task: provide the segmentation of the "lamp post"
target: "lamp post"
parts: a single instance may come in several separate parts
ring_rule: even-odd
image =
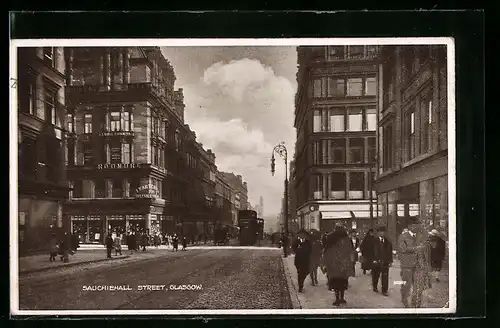
[[[287,149],[285,145],[284,141],[279,144],[275,146],[272,153],[271,162],[271,172],[274,177],[275,170],[275,159],[274,154],[276,153],[281,156],[284,160],[285,164],[285,171],[284,192],[284,201],[285,199],[284,210],[285,213],[284,218],[284,225],[283,225],[285,237],[288,238],[288,170],[287,153]],[[283,247],[284,253],[284,257],[288,257],[288,243]]]

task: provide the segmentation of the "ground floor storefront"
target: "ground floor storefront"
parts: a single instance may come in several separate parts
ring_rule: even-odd
[[[362,238],[369,229],[376,227],[376,202],[372,200],[372,207],[370,208],[370,200],[363,200],[361,201],[330,201],[310,202],[298,210],[295,220],[300,229],[310,230],[313,229],[327,233],[333,231],[337,224],[341,224],[349,230],[356,230]]]
[[[19,250],[20,255],[36,251],[48,250],[50,246],[49,242],[53,233],[55,233],[59,236],[62,232],[63,224],[62,206],[63,200],[47,200],[37,199],[33,197],[20,195],[18,206],[18,222]]]

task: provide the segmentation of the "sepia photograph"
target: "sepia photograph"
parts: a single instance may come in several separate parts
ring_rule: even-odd
[[[10,172],[10,244],[11,314],[18,315],[184,314],[390,314],[455,313],[457,293],[456,252],[455,69],[454,39],[450,38],[325,38],[311,39],[38,39],[11,40],[10,49]]]

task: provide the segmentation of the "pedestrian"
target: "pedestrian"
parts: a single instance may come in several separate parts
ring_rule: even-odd
[[[62,238],[59,244],[59,249],[58,253],[60,256],[60,260],[63,261],[64,261],[64,259],[65,253],[69,251],[70,247],[69,242],[67,237],[67,233],[64,233]]]
[[[318,281],[318,268],[319,268],[321,264],[322,252],[322,247],[323,247],[320,241],[321,240],[311,238],[311,246],[310,267],[310,273],[312,284],[313,286],[317,286],[319,282]]]
[[[158,248],[160,244],[160,238],[159,234],[155,234],[154,237],[154,244],[156,249],[158,249]]]
[[[435,228],[429,233],[429,237],[431,248],[430,256],[432,273],[434,279],[438,282],[440,281],[440,274],[446,253],[446,245],[445,241],[441,237],[439,232]]]
[[[310,261],[312,248],[310,240],[310,235],[305,231],[301,231],[295,240],[292,244],[292,248],[295,254],[294,264],[297,270],[298,284],[300,293],[304,292],[304,282],[307,276],[311,271],[311,265]]]
[[[350,237],[351,243],[353,247],[354,251],[353,256],[354,260],[353,263],[353,276],[355,276],[355,266],[357,262],[359,259],[358,255],[360,243],[359,237],[358,239],[357,234],[356,229],[355,231],[354,229],[350,231]]]
[[[142,251],[145,252],[146,250],[146,248],[148,244],[148,236],[146,232],[143,232],[141,237],[141,241]]]
[[[334,290],[336,298],[332,305],[336,306],[346,303],[345,296],[345,291],[348,287],[348,279],[352,276],[353,249],[349,237],[345,228],[341,226],[337,226],[334,232],[327,236],[326,245],[326,250],[323,257],[323,263],[326,268],[330,288]]]
[[[372,268],[372,286],[374,292],[378,292],[378,285],[379,279],[381,279],[382,293],[384,296],[388,296],[388,292],[389,268],[392,265],[393,259],[392,249],[393,250],[392,244],[385,236],[386,227],[378,227],[378,238],[375,239],[374,246],[374,254]]]
[[[182,251],[185,251],[187,248],[187,240],[186,236],[183,236],[182,239]]]
[[[49,242],[50,244],[50,249],[49,254],[50,256],[49,261],[56,261],[56,258],[58,254],[58,241],[55,233],[52,233],[52,235]]]
[[[178,251],[178,245],[179,241],[177,235],[178,234],[174,234],[172,238],[172,241],[173,251]]]
[[[79,236],[77,231],[73,231],[75,232],[71,235],[71,241],[72,245],[71,250],[75,253],[80,246],[79,243]]]
[[[399,255],[400,262],[402,283],[401,288],[402,302],[405,307],[410,307],[408,300],[411,290],[411,307],[417,308],[421,307],[422,299],[422,294],[424,290],[430,287],[430,278],[429,274],[430,270],[430,246],[426,232],[422,227],[421,221],[417,216],[409,217],[409,223],[408,230],[403,232],[399,237],[398,241]]]
[[[122,244],[122,239],[120,234],[117,234],[114,240],[114,242],[115,256],[120,255],[122,255],[122,249],[121,242]]]
[[[368,271],[372,269],[373,260],[374,256],[374,241],[376,240],[374,234],[374,230],[369,228],[368,232],[362,242],[361,241],[360,250],[362,255],[361,258],[361,267],[363,271],[363,274],[366,274],[366,271]]]
[[[288,255],[289,243],[289,238],[287,234],[283,234],[282,239],[282,245],[284,249],[284,250]]]
[[[111,255],[113,247],[114,242],[112,237],[110,233],[108,233],[106,238],[105,240],[105,244],[107,251],[107,258],[112,258],[112,255]]]

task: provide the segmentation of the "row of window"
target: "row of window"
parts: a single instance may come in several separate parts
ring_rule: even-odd
[[[336,199],[340,200],[345,199],[370,199],[369,172],[352,172],[333,172],[329,174],[319,174],[313,175],[311,179],[312,185],[313,199]],[[372,189],[372,199],[376,199],[375,193]],[[365,186],[365,181],[369,185]]]
[[[134,143],[122,142],[119,140],[111,140],[105,144],[104,143],[103,150],[105,164],[130,164],[134,162]],[[70,166],[77,165],[94,165],[98,154],[95,154],[95,146],[89,142],[85,142],[81,144],[81,150],[78,149],[78,143],[73,139],[68,139],[67,142],[66,161],[66,165]]]
[[[313,79],[313,98],[322,98],[331,97],[338,98],[351,97],[374,96],[377,94],[377,84],[376,77],[357,77],[349,78],[327,77],[320,78]]]
[[[353,132],[366,131],[376,131],[376,107],[348,107],[348,108],[314,109],[313,124],[313,132],[342,132],[349,131]]]
[[[378,47],[375,45],[334,45],[330,46],[327,46],[327,51],[325,55],[325,47],[312,47],[307,50],[311,52],[313,59],[323,60],[325,59],[334,60],[357,59],[372,59],[378,56]]]
[[[375,163],[376,159],[376,139],[371,137],[369,138],[341,138],[325,140],[321,140],[313,142],[313,164],[352,164]],[[365,158],[365,148],[367,148],[367,158]]]
[[[433,95],[431,91],[417,96],[417,101],[409,107],[403,114],[403,139],[401,145],[402,151],[402,158],[404,162],[409,161],[420,155],[425,154],[432,150],[433,139],[434,137],[433,129],[435,112],[432,99]],[[394,139],[394,124],[391,122],[380,128],[382,149],[382,171],[386,171],[392,168],[394,163],[394,152],[395,148]]]
[[[86,180],[70,181],[70,198],[86,198],[90,199],[101,198],[121,198],[136,197],[140,192],[139,188],[140,184],[140,179],[97,179],[95,180]],[[162,199],[164,193],[162,180],[150,178],[151,183],[155,188],[156,196]]]

